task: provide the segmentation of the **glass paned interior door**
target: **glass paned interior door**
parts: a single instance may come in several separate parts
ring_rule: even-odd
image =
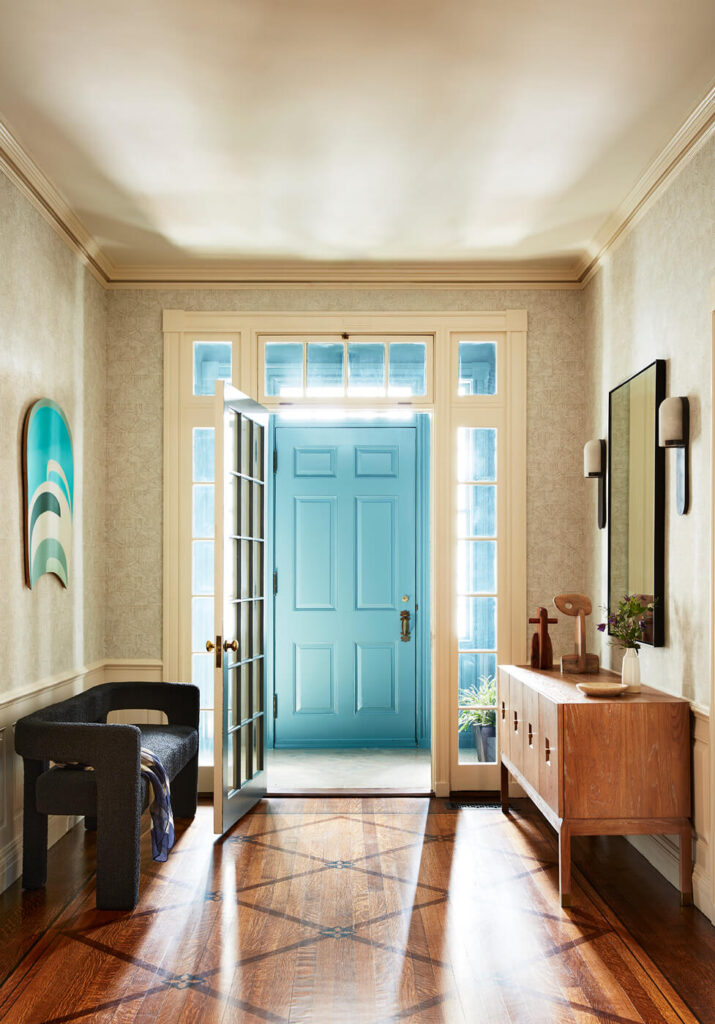
[[[223,818],[219,831],[225,831],[265,793],[264,756],[264,709],[265,519],[265,425],[254,417],[227,403],[224,415],[223,549],[223,631],[221,684],[223,688],[221,741],[221,779]]]
[[[192,493],[191,652],[192,682],[200,688],[199,761],[201,765],[213,765],[213,697],[214,687],[212,655],[206,652],[206,640],[213,632],[214,576],[214,427],[197,427],[192,430]]]
[[[459,730],[459,764],[495,763],[496,754],[497,581],[497,430],[493,428],[465,428],[458,428],[457,499],[457,565]]]

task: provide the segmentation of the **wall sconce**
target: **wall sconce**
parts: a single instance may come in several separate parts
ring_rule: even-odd
[[[587,442],[584,447],[584,477],[598,479],[598,528],[603,529],[606,525],[606,441],[602,439],[596,439]]]
[[[672,397],[663,400],[659,408],[659,446],[676,449],[675,471],[676,475],[676,502],[678,514],[682,515],[688,512],[689,504],[689,400],[685,397]]]

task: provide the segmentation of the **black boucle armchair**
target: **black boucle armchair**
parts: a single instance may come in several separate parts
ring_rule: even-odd
[[[23,888],[36,889],[45,885],[47,868],[47,831],[49,814],[84,815],[86,827],[97,829],[97,867],[96,902],[99,909],[131,910],[137,904],[140,866],[140,817],[152,796],[140,772],[140,747],[148,747],[159,757],[170,781],[172,809],[177,818],[194,817],[197,805],[199,689],[187,683],[105,683],[38,711],[16,722],[14,747],[24,760]],[[110,710],[146,709],[166,712],[168,725],[117,725],[105,723]],[[56,765],[73,763],[92,766],[93,771],[81,771]]]

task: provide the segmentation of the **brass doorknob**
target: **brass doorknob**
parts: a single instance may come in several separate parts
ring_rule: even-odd
[[[224,651],[227,652],[231,649],[234,653],[238,651],[238,643],[235,639],[231,642],[227,641],[224,641],[223,646]]]
[[[206,642],[206,648],[207,652],[211,652],[214,651],[215,647],[215,643],[213,641],[209,640],[207,641]]]

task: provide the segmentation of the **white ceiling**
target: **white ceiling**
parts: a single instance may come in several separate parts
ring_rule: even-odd
[[[595,235],[709,89],[715,72],[715,4],[710,0],[602,0],[587,5],[569,0],[78,0],[0,0],[0,116],[60,192],[115,266],[221,266],[240,259],[381,260],[555,260],[584,255]]]

